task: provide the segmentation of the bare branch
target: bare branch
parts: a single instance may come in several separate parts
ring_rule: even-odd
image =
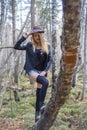
[[[7,46],[5,47],[0,47],[0,49],[4,49],[11,48],[15,48],[12,46]]]

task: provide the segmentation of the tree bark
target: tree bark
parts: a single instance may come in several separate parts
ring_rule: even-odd
[[[85,16],[86,14],[85,23],[85,31],[84,44],[84,68],[83,72],[84,70],[83,77],[83,84],[82,93],[81,100],[85,99],[84,98],[85,91],[86,85],[86,81],[87,77],[86,76],[87,74],[86,69],[87,71],[86,65],[87,67],[86,62],[87,64],[86,60],[87,62],[87,7],[86,9],[86,13]]]
[[[2,46],[3,45],[5,41],[5,36],[6,24],[5,26],[6,20],[6,5],[5,0],[1,0],[1,19],[0,23],[1,27],[0,36]]]
[[[55,92],[50,99],[49,103],[48,103],[45,111],[43,115],[42,115],[40,120],[30,129],[28,130],[49,130],[49,129],[53,124],[59,111],[62,106],[66,101],[70,92],[71,88],[72,74],[73,76],[74,69],[76,64],[78,51],[79,41],[80,22],[80,0],[63,0],[63,21],[64,19],[62,38],[62,52],[61,65],[59,74],[57,79],[57,83],[56,87]]]
[[[31,0],[31,29],[35,24],[35,0]]]
[[[16,1],[14,0],[12,0],[12,20],[13,32],[13,44],[15,44],[16,38],[15,33],[16,33],[15,29],[16,31],[16,9],[15,11]]]
[[[12,27],[13,31],[13,46],[15,44],[16,40],[16,30],[15,32],[16,28],[16,9],[15,11],[16,1],[14,0],[12,0],[12,23],[13,29]],[[19,62],[17,58],[16,57],[16,51],[14,49],[14,83],[17,83],[18,85],[18,66]]]
[[[58,46],[57,43],[57,26],[58,28],[57,23],[57,5],[56,7],[57,3],[57,0],[52,0],[52,53],[53,57],[51,58],[53,58],[52,63],[52,82],[53,86],[52,84],[53,91],[55,91],[57,76],[58,76],[57,72],[58,73],[57,69],[57,65],[58,57],[56,53],[57,53]]]

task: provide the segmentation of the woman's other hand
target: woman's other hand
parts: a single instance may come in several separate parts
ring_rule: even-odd
[[[40,74],[40,76],[45,76],[46,72],[44,71],[43,70]]]

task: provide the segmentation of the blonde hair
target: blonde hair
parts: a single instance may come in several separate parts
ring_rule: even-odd
[[[41,44],[40,45],[43,51],[45,51],[48,55],[48,45],[45,39],[44,38],[43,34],[42,33],[38,33],[40,38]],[[37,45],[34,40],[33,35],[31,41],[32,39],[32,42],[34,51],[36,50],[34,49],[38,46]]]

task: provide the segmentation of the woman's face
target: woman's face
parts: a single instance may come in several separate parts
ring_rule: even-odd
[[[34,33],[33,36],[33,40],[34,38],[35,43],[40,44],[41,40],[40,42],[40,38],[39,33]]]

